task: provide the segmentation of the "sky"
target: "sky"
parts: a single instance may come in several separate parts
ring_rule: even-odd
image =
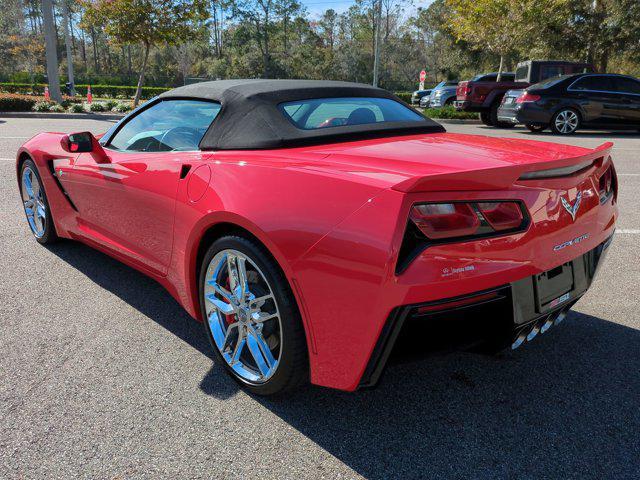
[[[312,17],[317,17],[330,7],[339,13],[341,13],[345,11],[356,2],[353,0],[329,0],[325,1],[319,0],[300,0],[302,4],[306,6],[308,11]],[[419,7],[426,7],[434,0],[399,0],[404,1],[409,5],[414,4],[408,8],[409,13]]]

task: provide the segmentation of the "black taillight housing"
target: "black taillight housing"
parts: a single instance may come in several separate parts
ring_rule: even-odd
[[[601,204],[605,203],[609,198],[613,196],[615,201],[617,197],[617,192],[618,188],[617,181],[617,176],[612,162],[608,162],[610,163],[600,176],[598,182],[598,186],[600,201]]]
[[[432,245],[447,243],[468,241],[517,233],[527,230],[530,220],[526,208],[522,202],[511,200],[488,200],[486,201],[472,202],[460,201],[415,203],[410,209],[408,225],[405,232],[396,267],[397,275],[405,270],[412,261],[426,248]]]

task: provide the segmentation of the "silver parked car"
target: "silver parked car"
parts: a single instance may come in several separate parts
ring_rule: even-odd
[[[438,108],[449,105],[452,105],[456,98],[456,89],[458,84],[458,80],[450,80],[441,82],[433,89],[429,98],[429,107],[434,108]]]

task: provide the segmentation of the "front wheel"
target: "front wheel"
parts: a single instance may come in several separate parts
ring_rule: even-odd
[[[250,392],[260,395],[272,395],[292,389],[308,380],[308,362],[305,337],[298,308],[285,276],[265,248],[254,240],[236,235],[219,238],[209,248],[202,262],[199,286],[202,313],[206,331],[218,360],[232,377]]]
[[[564,135],[574,134],[580,126],[580,116],[576,110],[568,108],[560,110],[554,114],[551,123],[551,128],[554,133]]]
[[[53,222],[50,208],[43,185],[42,181],[35,164],[30,158],[22,164],[20,174],[20,188],[24,211],[30,228],[33,235],[38,242],[42,244],[49,244],[54,242],[58,239]]]

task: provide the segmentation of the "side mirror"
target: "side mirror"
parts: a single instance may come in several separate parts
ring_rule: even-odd
[[[64,150],[71,153],[91,153],[94,160],[98,163],[109,163],[110,160],[106,153],[95,137],[89,132],[79,132],[63,136],[61,140],[61,145]]]

